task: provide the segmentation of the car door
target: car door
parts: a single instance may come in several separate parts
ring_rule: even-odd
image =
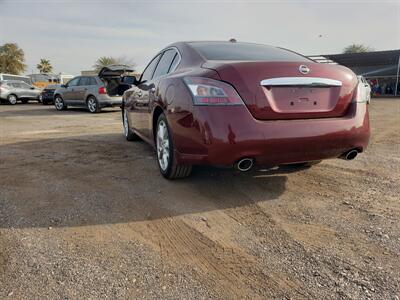
[[[146,74],[147,69],[143,74],[145,81],[143,79],[143,75],[141,81],[142,83],[138,85],[139,93],[133,104],[133,119],[136,119],[137,125],[144,136],[151,141],[153,140],[152,133],[152,126],[151,111],[157,96],[157,90],[158,84],[162,77],[168,74],[171,70],[171,66],[174,59],[178,53],[174,48],[170,48],[163,51],[160,58],[159,58],[155,69],[151,78],[147,79],[148,74]]]
[[[72,105],[74,104],[73,101],[75,99],[76,95],[76,91],[75,91],[78,85],[80,78],[81,77],[75,77],[75,78],[69,81],[65,89],[62,94],[63,99],[67,105],[68,104]]]
[[[127,109],[129,122],[130,126],[139,132],[144,138],[150,139],[150,134],[148,126],[149,114],[149,92],[154,86],[152,81],[153,75],[159,60],[162,54],[158,54],[157,56],[153,58],[146,68],[141,77],[137,86],[133,88],[133,91],[128,98],[125,103],[125,109]]]
[[[35,88],[31,86],[24,82],[20,82],[19,85],[21,89],[21,92],[24,94],[24,98],[35,99],[39,98],[38,97],[38,93],[35,89]]]
[[[12,93],[16,95],[19,98],[25,98],[25,94],[24,91],[21,86],[19,82],[12,82],[8,84],[12,87]]]
[[[75,99],[73,100],[77,106],[86,105],[86,94],[88,90],[90,83],[90,78],[88,77],[80,77],[80,79],[78,83],[78,85],[75,89]]]

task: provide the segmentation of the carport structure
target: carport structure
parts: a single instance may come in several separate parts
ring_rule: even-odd
[[[357,75],[361,75],[370,81],[376,82],[381,85],[393,85],[393,92],[392,96],[396,96],[400,95],[399,71],[400,67],[400,49],[396,50],[380,51],[357,53],[329,54],[327,55],[317,55],[309,56],[309,58],[321,63],[327,63],[343,65],[353,70]]]

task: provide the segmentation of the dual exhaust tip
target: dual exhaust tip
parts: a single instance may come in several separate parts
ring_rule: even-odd
[[[246,157],[239,160],[236,164],[236,169],[242,172],[246,172],[248,171],[253,167],[254,163],[254,160],[255,159]],[[355,149],[353,149],[349,151],[344,153],[340,158],[341,158],[345,160],[352,160],[356,158],[358,154],[358,151]]]
[[[236,164],[236,169],[242,172],[246,172],[250,170],[253,167],[254,163],[254,159],[252,158],[241,158]]]
[[[347,160],[351,160],[355,159],[358,154],[358,151],[355,149],[353,149],[349,151],[344,153],[341,157],[342,159]]]

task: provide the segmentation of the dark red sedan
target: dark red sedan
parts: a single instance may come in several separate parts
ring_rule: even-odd
[[[232,42],[179,42],[171,45],[158,53],[147,66],[140,79],[134,82],[134,86],[125,92],[122,107],[124,130],[127,140],[142,139],[155,147],[160,170],[163,176],[170,179],[189,176],[193,165],[234,166],[241,171],[248,171],[255,165],[270,167],[285,164],[312,164],[324,159],[335,158],[353,159],[367,147],[370,133],[367,103],[360,96],[357,77],[350,69],[339,65],[320,64],[289,50],[259,44]]]

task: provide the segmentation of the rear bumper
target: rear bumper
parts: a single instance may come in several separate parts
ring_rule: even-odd
[[[345,152],[351,149],[357,149],[360,153],[367,147],[370,134],[368,107],[365,103],[352,103],[344,117],[336,118],[264,121],[254,119],[245,106],[221,107],[194,107],[194,114],[180,114],[168,115],[173,128],[177,162],[188,164],[205,164],[221,166],[231,166],[240,159],[246,157],[252,157],[258,165],[272,166],[282,164],[318,160],[338,157]]]
[[[106,97],[102,98],[99,97],[98,101],[101,107],[110,107],[121,106],[122,102],[122,97],[115,98],[115,99],[110,97]]]

